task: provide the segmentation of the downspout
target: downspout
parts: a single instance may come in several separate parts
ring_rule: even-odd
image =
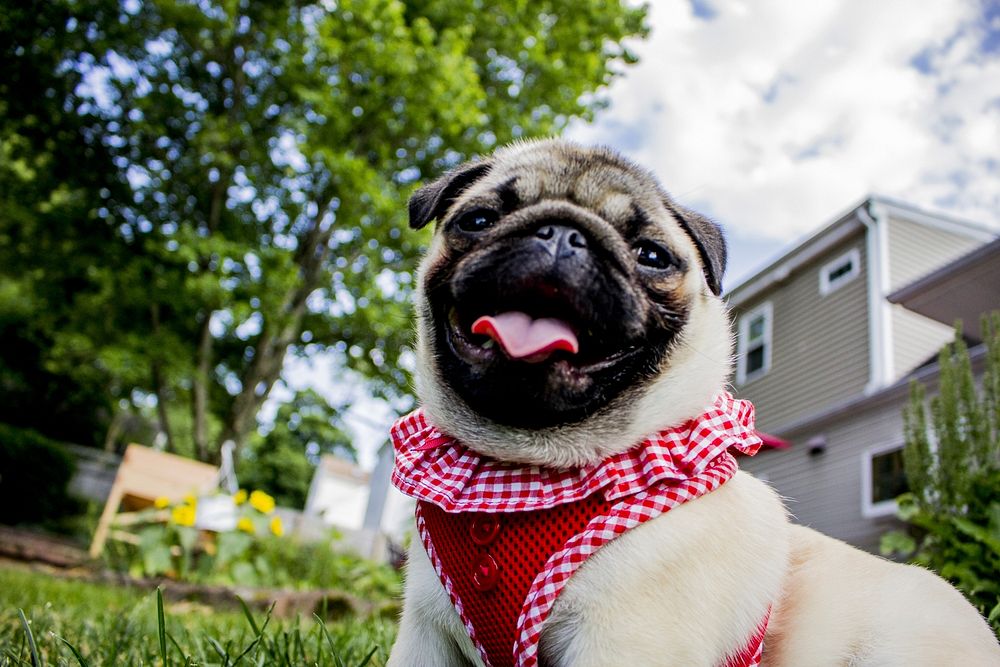
[[[890,384],[894,375],[892,336],[892,317],[891,306],[886,297],[889,292],[889,261],[888,220],[883,210],[874,199],[868,199],[867,208],[863,205],[857,209],[857,217],[866,226],[866,247],[868,280],[869,342],[869,381],[865,391],[870,394]]]

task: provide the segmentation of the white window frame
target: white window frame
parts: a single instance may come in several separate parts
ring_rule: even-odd
[[[742,385],[766,375],[771,367],[773,339],[772,335],[773,307],[771,302],[767,301],[739,317],[737,349],[737,384]],[[764,316],[764,327],[763,336],[764,355],[763,366],[751,373],[746,373],[746,366],[750,323],[762,315]]]
[[[867,449],[862,453],[861,462],[861,502],[862,514],[864,518],[872,519],[895,515],[898,510],[898,504],[894,499],[872,502],[872,489],[873,475],[872,462],[874,457],[904,449],[904,442],[897,442],[892,444],[875,446]]]
[[[834,292],[850,282],[860,274],[860,253],[858,248],[852,248],[835,259],[823,265],[820,271],[820,283],[819,288],[821,295],[825,296]],[[851,271],[832,280],[830,279],[830,275],[834,270],[839,268],[847,262],[851,263]]]

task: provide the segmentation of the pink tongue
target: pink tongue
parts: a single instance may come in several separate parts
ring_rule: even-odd
[[[565,322],[552,318],[533,319],[523,312],[511,311],[492,316],[484,316],[477,319],[472,326],[471,333],[486,335],[497,341],[511,358],[532,362],[544,360],[554,350],[564,350],[574,354],[578,352],[579,346],[576,335]]]

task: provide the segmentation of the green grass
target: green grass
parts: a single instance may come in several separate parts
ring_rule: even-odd
[[[108,665],[275,666],[326,665],[334,667],[384,666],[396,630],[392,621],[376,618],[321,623],[317,617],[277,620],[263,612],[215,610],[195,603],[159,603],[158,593],[54,578],[41,573],[0,565],[0,667],[51,665],[102,667]]]

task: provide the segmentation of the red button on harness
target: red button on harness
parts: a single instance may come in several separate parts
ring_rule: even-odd
[[[475,588],[481,592],[485,592],[494,588],[497,584],[499,580],[500,569],[494,558],[488,554],[484,554],[475,565],[473,576],[473,584]]]
[[[480,546],[485,546],[493,542],[499,532],[499,521],[495,516],[488,514],[479,514],[473,521],[470,527],[470,535],[473,542]]]

